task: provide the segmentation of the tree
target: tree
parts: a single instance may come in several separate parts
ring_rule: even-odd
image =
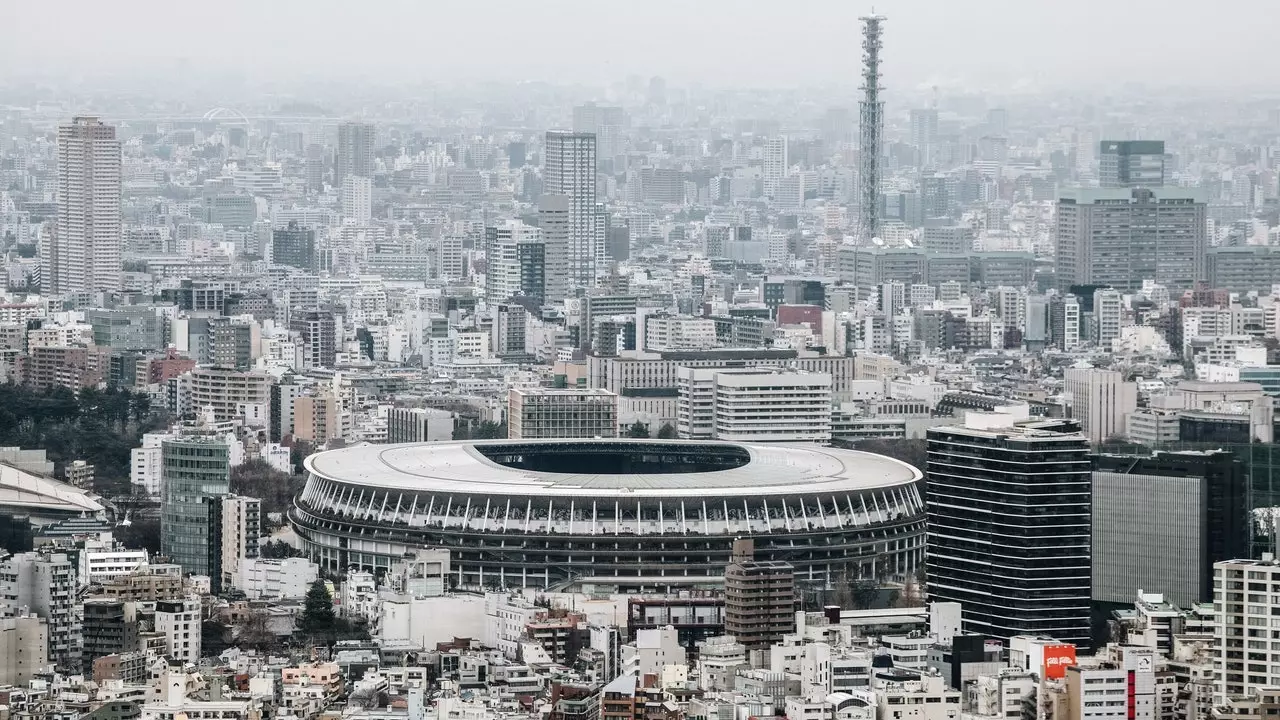
[[[311,585],[305,597],[303,610],[300,618],[299,629],[304,635],[313,638],[330,638],[334,634],[336,621],[332,598],[324,581],[317,578]]]
[[[650,438],[650,433],[648,428],[644,423],[637,421],[630,426],[629,426],[625,432],[625,437],[630,438]]]
[[[471,435],[471,439],[481,440],[496,439],[507,439],[507,428],[506,423],[498,423],[491,421],[483,421],[472,430]]]
[[[677,435],[674,427],[669,422],[663,424],[660,428],[657,434],[657,439],[675,439]]]
[[[280,559],[296,557],[302,557],[303,553],[292,545],[286,542],[278,540],[268,540],[259,547],[259,556],[264,559]]]

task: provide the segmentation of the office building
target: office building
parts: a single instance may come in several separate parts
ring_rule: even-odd
[[[340,193],[340,207],[345,222],[360,225],[368,224],[372,215],[372,181],[368,176],[348,175],[343,178]]]
[[[1073,418],[1080,421],[1083,432],[1090,442],[1096,445],[1114,437],[1124,437],[1126,430],[1127,416],[1137,410],[1137,382],[1126,382],[1123,374],[1119,371],[1090,368],[1069,368],[1064,373],[1065,390],[1068,396]]]
[[[1104,188],[1157,188],[1165,186],[1171,175],[1171,159],[1165,152],[1164,141],[1140,141],[1104,141],[1100,142],[1099,165],[1099,185]]]
[[[272,231],[272,252],[271,259],[274,264],[288,266],[314,273],[317,269],[317,256],[315,230],[301,227],[296,220],[291,220],[285,228],[278,228]]]
[[[750,539],[738,539],[733,542],[730,561],[725,570],[725,633],[733,637],[748,650],[766,650],[785,635],[795,631],[796,597],[794,587],[794,567],[786,562],[771,560],[755,560],[754,555],[754,542]]]
[[[188,436],[166,439],[161,443],[162,466],[161,548],[163,554],[182,567],[185,574],[210,575],[209,550],[216,535],[210,528],[210,514],[205,500],[230,494],[230,448],[225,441],[214,437]]]
[[[570,289],[593,287],[598,260],[603,261],[603,237],[598,237],[596,182],[596,138],[593,134],[559,131],[548,131],[545,136],[543,186],[543,194],[567,198],[568,215],[566,259],[567,282]],[[551,237],[544,235],[549,243]]]
[[[31,613],[45,620],[47,636],[47,660],[64,673],[76,673],[81,669],[82,621],[77,594],[77,562],[66,553],[42,550],[15,554],[0,558],[0,616]],[[27,627],[26,632],[32,632],[33,628]]]
[[[57,222],[50,240],[42,244],[41,280],[45,294],[59,294],[88,291],[119,292],[122,278],[121,145],[116,135],[116,128],[105,124],[95,117],[82,116],[58,128]]]
[[[454,416],[449,411],[433,408],[392,408],[388,411],[387,426],[387,443],[441,442],[451,440],[454,432]]]
[[[1205,259],[1207,247],[1207,208],[1203,191],[1189,188],[1081,188],[1062,191],[1057,207],[1056,250],[1056,279],[1059,289],[1065,291],[1074,285],[1094,285],[1110,287],[1122,292],[1135,292],[1141,289],[1144,280],[1153,280],[1177,294],[1189,289],[1205,277]]]
[[[338,125],[338,143],[334,169],[334,186],[342,189],[346,176],[352,176],[371,178],[374,173],[375,128],[373,124],[360,122],[346,122]]]
[[[1159,592],[1180,608],[1212,600],[1213,563],[1250,555],[1248,480],[1244,466],[1231,452],[1215,451],[1160,452],[1150,457],[1123,455],[1098,455],[1093,458],[1092,491],[1092,553],[1093,601],[1130,605],[1140,590]]]
[[[1156,662],[1159,658],[1155,648],[1136,645],[1121,645],[1110,650],[1119,657],[1104,660],[1096,665],[1073,665],[1065,668],[1066,701],[1063,720],[1158,720],[1164,699],[1157,700]],[[1053,675],[1057,680],[1059,671],[1055,668]]]
[[[85,311],[85,322],[93,327],[94,345],[119,351],[155,351],[165,347],[166,323],[163,315],[153,306],[140,305],[120,307],[111,309],[93,308]]]
[[[209,541],[209,576],[213,594],[217,595],[227,588],[235,586],[244,560],[258,557],[262,527],[261,499],[232,495],[204,498],[208,515]]]
[[[678,367],[677,372],[677,432],[681,438],[730,440],[748,442],[825,442],[831,439],[832,377],[826,373],[784,370],[776,368],[724,369]]]
[[[926,567],[930,600],[962,603],[962,630],[1005,640],[1020,634],[1044,635],[1082,647],[1090,647],[1091,568],[1090,563],[1091,515],[1089,443],[1070,421],[1028,421],[1000,411],[993,413],[967,412],[964,425],[933,428],[927,432],[928,449],[926,507],[929,521]]]
[[[618,433],[617,410],[618,396],[608,391],[597,389],[531,389],[511,388],[508,397],[508,437],[512,439],[573,438],[616,437]]]
[[[459,235],[447,234],[437,240],[435,263],[437,277],[446,280],[457,280],[464,278],[463,245],[463,237]]]

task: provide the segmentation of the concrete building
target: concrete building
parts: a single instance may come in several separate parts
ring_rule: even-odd
[[[543,180],[543,194],[568,198],[568,232],[566,254],[567,285],[570,289],[587,288],[594,286],[597,263],[603,264],[604,238],[599,236],[596,217],[598,211],[596,189],[597,139],[594,134],[559,131],[549,131],[545,134]]]
[[[272,230],[271,258],[272,264],[289,266],[309,272],[318,271],[315,229],[301,227],[295,219],[285,227]]]
[[[1204,260],[1207,247],[1207,207],[1201,190],[1183,188],[1082,188],[1063,191],[1057,207],[1056,250],[1056,277],[1059,289],[1065,291],[1074,285],[1101,285],[1127,292],[1140,290],[1144,280],[1153,280],[1177,293],[1190,289],[1205,276]]]
[[[237,371],[231,368],[212,367],[195,367],[186,378],[190,406],[194,408],[213,408],[215,422],[226,422],[239,416],[239,406],[244,405],[256,405],[267,406],[271,396],[271,377],[265,373]]]
[[[387,426],[387,443],[424,442],[440,442],[452,439],[454,430],[454,417],[449,411],[431,408],[392,408],[388,411]]]
[[[338,331],[335,315],[331,312],[317,309],[313,309],[290,315],[290,330],[300,335],[303,346],[303,368],[332,368],[335,364],[338,339]]]
[[[370,223],[372,212],[372,182],[370,178],[354,175],[348,175],[343,178],[340,193],[340,206],[344,221],[351,224],[364,225]]]
[[[197,597],[190,597],[181,600],[169,601],[159,601],[155,604],[154,619],[154,629],[164,637],[165,653],[170,660],[184,664],[188,663],[196,664],[200,661],[202,644],[201,621],[201,600]]]
[[[821,442],[831,439],[832,377],[826,373],[796,372],[772,368],[738,369],[701,369],[681,367],[677,369],[677,434],[686,439],[716,439],[755,442],[760,441]]]
[[[204,498],[207,507],[209,535],[209,572],[212,594],[218,595],[226,588],[236,586],[243,562],[259,557],[259,547],[262,530],[261,499],[234,495]]]
[[[48,622],[33,613],[0,618],[0,687],[24,687],[47,667],[48,661]]]
[[[508,395],[508,438],[515,439],[616,437],[618,433],[618,396],[603,389],[528,389],[512,388]]]
[[[766,650],[795,629],[796,601],[794,583],[794,567],[787,562],[759,560],[754,559],[754,542],[749,539],[734,541],[730,561],[725,570],[725,633],[732,636],[748,650]]]
[[[926,567],[930,600],[961,603],[963,631],[1004,639],[1021,634],[1047,635],[1083,647],[1090,647],[1091,523],[1090,465],[1087,440],[1071,421],[1027,421],[1024,414],[968,412],[963,425],[929,429],[926,504],[929,521]],[[1010,472],[1016,473],[1017,481],[1010,483]]]
[[[1249,653],[1258,654],[1256,632],[1265,632],[1256,628],[1269,628],[1275,613],[1280,613],[1280,605],[1272,594],[1260,590],[1280,581],[1280,563],[1268,555],[1261,559],[1234,559],[1214,563],[1214,604],[1219,620],[1216,629],[1218,674],[1214,697],[1214,705],[1224,705],[1229,699],[1243,697],[1259,690],[1280,687],[1280,666],[1250,659]]]
[[[161,447],[162,458],[163,494],[161,513],[161,546],[163,554],[182,567],[184,572],[197,575],[210,575],[209,561],[211,542],[217,534],[211,531],[209,512],[204,499],[230,494],[230,447],[224,440],[215,437],[187,436],[163,440]]]
[[[1158,657],[1154,648],[1125,645],[1117,648],[1120,657],[1116,660],[1106,660],[1098,666],[1073,665],[1066,669],[1065,680],[1066,689],[1065,718],[1069,720],[1156,720],[1160,715],[1158,706],[1156,684],[1156,664]]]
[[[77,564],[67,553],[42,550],[11,555],[0,559],[0,607],[6,612],[0,614],[19,614],[29,612],[43,619],[47,627],[47,659],[62,671],[69,673],[79,672],[82,641],[82,622],[77,595]],[[24,644],[30,641],[31,626],[26,626],[24,633]]]
[[[1080,421],[1083,431],[1091,444],[1099,444],[1112,437],[1122,437],[1126,430],[1126,417],[1137,410],[1137,386],[1135,382],[1125,382],[1123,372],[1090,368],[1068,368],[1064,374],[1065,389],[1070,398],[1072,417]]]
[[[244,560],[240,565],[236,585],[249,599],[276,598],[303,598],[310,586],[318,578],[318,565],[303,558],[270,559],[254,558]]]
[[[104,124],[96,117],[81,116],[58,128],[57,223],[50,242],[42,243],[41,274],[43,291],[47,294],[93,291],[115,292],[120,290],[122,273],[121,146],[115,127]]]

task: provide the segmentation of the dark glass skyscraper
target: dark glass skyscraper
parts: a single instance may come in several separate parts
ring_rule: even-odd
[[[930,429],[928,433],[926,504],[928,518],[927,584],[930,600],[962,603],[963,630],[1004,639],[1021,634],[1044,635],[1085,648],[1090,646],[1090,597],[1091,482],[1089,444],[1072,421],[1028,421],[1004,428],[981,422]]]

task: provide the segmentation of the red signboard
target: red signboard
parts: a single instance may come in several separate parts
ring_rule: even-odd
[[[1044,646],[1044,663],[1043,676],[1047,679],[1061,679],[1065,677],[1067,668],[1076,664],[1076,649],[1074,645],[1068,644],[1058,644]]]

